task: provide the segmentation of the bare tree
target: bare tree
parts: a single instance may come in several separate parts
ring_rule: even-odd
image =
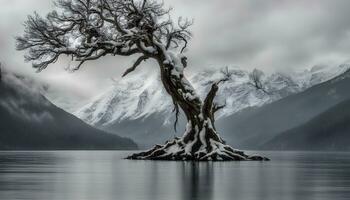
[[[262,80],[262,78],[264,75],[263,71],[256,69],[255,69],[250,73],[249,74],[249,80],[250,80],[249,84],[256,88],[256,89],[261,90],[267,94],[270,94],[265,90]]]
[[[50,64],[56,62],[61,55],[67,55],[79,63],[73,70],[78,70],[85,62],[98,59],[106,55],[123,56],[140,55],[134,64],[124,72],[123,77],[134,71],[144,60],[153,59],[157,62],[160,69],[161,80],[167,92],[172,98],[176,114],[182,109],[188,121],[185,134],[181,137],[168,141],[163,145],[157,145],[148,151],[131,155],[130,159],[193,160],[264,160],[265,158],[258,156],[249,156],[228,146],[219,135],[214,127],[214,114],[220,108],[214,104],[214,100],[220,84],[223,80],[212,83],[211,89],[205,99],[201,100],[190,83],[185,77],[183,72],[187,65],[187,57],[183,54],[191,37],[191,33],[188,29],[193,22],[181,18],[175,23],[170,17],[170,9],[166,9],[163,4],[155,0],[56,0],[57,10],[51,12],[44,18],[36,14],[29,16],[25,24],[25,32],[23,36],[17,38],[17,50],[27,50],[26,61],[33,61],[33,67],[40,71],[44,69]]]

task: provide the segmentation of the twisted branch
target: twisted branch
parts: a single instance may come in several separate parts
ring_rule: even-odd
[[[73,60],[78,61],[78,65],[73,70],[77,70],[87,61],[94,60],[107,55],[112,55],[127,56],[135,54],[141,54],[141,57],[154,58],[158,56],[159,45],[153,44],[155,40],[167,47],[167,49],[176,49],[181,46],[178,51],[183,52],[186,47],[191,35],[187,28],[192,24],[179,18],[178,24],[174,23],[168,16],[171,9],[164,9],[164,4],[151,0],[93,0],[56,0],[55,5],[62,13],[55,10],[49,13],[46,17],[42,17],[35,13],[26,20],[25,25],[25,32],[23,36],[17,37],[17,50],[27,50],[26,61],[32,61],[33,67],[40,71],[44,69],[50,64],[56,62],[61,55],[67,55],[72,56]],[[136,61],[124,76],[142,63],[142,59]]]

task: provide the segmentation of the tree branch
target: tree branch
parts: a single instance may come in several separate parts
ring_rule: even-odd
[[[142,62],[142,61],[146,61],[149,57],[144,55],[144,56],[139,57],[135,62],[132,67],[128,68],[123,74],[122,77],[124,77],[135,70]]]
[[[226,104],[222,105],[221,106],[214,103],[213,110],[214,115],[217,111],[218,111],[224,108],[225,106],[226,108]]]
[[[227,105],[222,105],[220,106],[213,102],[217,94],[217,92],[219,88],[219,84],[227,81],[231,79],[232,74],[229,70],[227,66],[225,69],[221,70],[221,72],[223,75],[223,77],[219,80],[213,83],[212,82],[211,88],[206,97],[203,103],[202,112],[204,116],[204,117],[208,117],[212,122],[213,125],[216,117],[214,116],[216,112],[224,108]]]
[[[218,86],[219,82],[216,82],[212,84],[211,88],[206,97],[203,103],[203,106],[202,111],[205,116],[206,117],[210,117],[212,115],[213,111],[213,101],[215,97],[218,90]]]
[[[269,95],[269,92],[266,91],[263,84],[262,78],[264,75],[263,71],[256,69],[254,69],[249,75],[249,80],[251,81],[247,83],[252,86],[258,90],[260,90]]]
[[[184,51],[190,38],[190,32],[187,30],[190,25],[189,21],[179,22],[177,25],[170,19],[165,18],[169,15],[170,9],[163,9],[164,4],[156,1],[150,1],[144,0],[140,1],[128,0],[56,0],[55,5],[63,12],[59,12],[55,10],[48,14],[46,18],[41,17],[35,12],[33,16],[29,16],[25,24],[25,33],[22,37],[17,37],[17,50],[28,50],[26,55],[27,61],[31,61],[35,62],[34,67],[40,68],[40,71],[48,66],[52,62],[56,61],[60,55],[70,55],[75,60],[80,62],[76,69],[80,68],[84,62],[83,61],[93,60],[100,57],[98,52],[103,51],[105,55],[114,55],[127,56],[139,53],[149,56],[155,56],[159,47],[152,41],[156,40],[160,43],[166,45],[166,38],[170,39],[169,45],[173,44],[174,49],[184,44],[180,52]]]

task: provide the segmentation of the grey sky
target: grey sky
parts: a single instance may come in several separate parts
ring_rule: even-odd
[[[317,64],[323,63],[339,64],[349,59],[350,41],[350,1],[345,0],[230,0],[164,0],[167,5],[171,5],[174,9],[174,16],[182,16],[193,18],[195,23],[192,28],[194,37],[190,44],[187,54],[189,58],[190,68],[194,70],[211,67],[220,67],[228,65],[251,69],[256,67],[268,71],[278,70],[283,71],[298,68],[305,68]],[[123,70],[128,67],[134,58],[109,57],[87,64],[79,72],[69,73],[63,69],[70,63],[64,59],[39,74],[35,74],[29,63],[23,63],[23,53],[15,51],[14,36],[20,34],[23,30],[22,24],[27,15],[37,11],[43,15],[52,9],[53,5],[51,0],[0,0],[0,60],[13,70],[22,72],[35,77],[49,82],[67,95],[75,95],[79,98],[89,98],[101,92],[110,82],[111,77],[119,78]],[[147,63],[145,68],[152,69],[151,63]]]

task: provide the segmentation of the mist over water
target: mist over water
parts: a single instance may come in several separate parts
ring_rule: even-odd
[[[210,162],[194,163],[190,162],[136,161],[124,160],[123,158],[132,152],[110,151],[52,151],[42,152],[37,151],[33,152],[0,152],[0,200],[12,199],[73,200],[107,200],[111,199],[126,200],[177,200],[181,199],[188,200],[193,199],[210,200],[219,199],[260,200],[264,199],[273,200],[315,199],[320,200],[338,199],[350,199],[350,153],[298,152],[260,152],[263,156],[267,156],[273,160],[269,162]]]

